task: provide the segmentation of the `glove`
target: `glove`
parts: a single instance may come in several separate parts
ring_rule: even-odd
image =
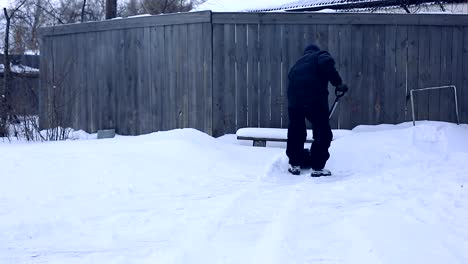
[[[335,87],[335,92],[339,92],[344,94],[345,93],[347,92],[349,88],[348,87],[346,84],[341,84]]]

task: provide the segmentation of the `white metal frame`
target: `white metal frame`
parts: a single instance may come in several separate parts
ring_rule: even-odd
[[[415,118],[414,101],[414,97],[413,93],[416,92],[429,90],[442,89],[449,88],[453,88],[454,93],[455,109],[457,121],[458,126],[460,123],[459,119],[458,104],[457,94],[456,87],[453,85],[447,85],[449,86],[430,87],[418,89],[414,89],[410,91],[411,105],[412,110],[413,126],[415,126]]]

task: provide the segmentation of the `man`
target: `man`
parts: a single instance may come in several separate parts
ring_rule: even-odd
[[[295,175],[301,174],[301,167],[311,167],[313,170],[311,176],[327,176],[332,174],[329,170],[324,169],[326,163],[330,156],[328,151],[333,136],[329,122],[328,87],[328,82],[335,86],[337,91],[344,93],[349,89],[343,82],[336,69],[334,60],[330,54],[326,51],[321,51],[318,46],[312,44],[306,47],[304,54],[294,65],[291,69],[288,75],[289,80],[288,93],[288,108],[289,120],[287,146],[286,154],[289,158],[289,172]],[[314,140],[310,149],[310,156],[305,155],[304,146],[307,135],[305,119],[312,123],[313,136]]]

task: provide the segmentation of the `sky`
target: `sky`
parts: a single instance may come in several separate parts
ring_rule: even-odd
[[[3,9],[3,8],[8,6],[9,1],[7,0],[0,0],[0,7]],[[3,10],[2,12],[3,15]]]

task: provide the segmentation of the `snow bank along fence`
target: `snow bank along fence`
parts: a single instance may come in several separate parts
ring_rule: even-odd
[[[285,128],[288,122],[286,97],[287,72],[307,44],[314,42],[336,56],[337,67],[351,90],[343,99],[331,122],[334,128],[351,128],[359,124],[397,123],[412,120],[410,101],[410,90],[443,85],[456,85],[458,93],[460,122],[468,123],[468,15],[421,14],[417,15],[399,14],[253,13],[214,13],[200,12],[132,18],[43,28],[41,32],[41,77],[40,110],[41,126],[48,127],[47,116],[51,111],[52,101],[59,97],[66,113],[63,125],[95,132],[99,129],[115,128],[117,134],[140,134],[154,131],[190,127],[218,136],[227,133],[235,133],[238,128],[247,127]],[[417,93],[414,98],[416,119],[456,121],[453,94],[448,88]]]

